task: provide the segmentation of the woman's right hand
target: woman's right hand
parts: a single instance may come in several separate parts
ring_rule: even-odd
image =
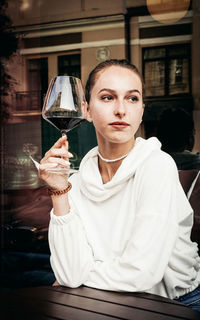
[[[39,177],[50,187],[54,189],[61,190],[65,189],[67,186],[68,182],[69,170],[70,166],[69,159],[72,155],[68,150],[68,141],[66,135],[64,135],[55,143],[49,151],[47,151],[44,157],[40,162],[39,173]],[[66,173],[55,173],[47,170],[55,168],[60,165],[65,168],[66,168]]]

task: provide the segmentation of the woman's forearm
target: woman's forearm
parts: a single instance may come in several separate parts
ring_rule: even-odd
[[[70,209],[68,197],[68,194],[63,194],[58,196],[56,195],[52,195],[51,197],[54,210],[54,214],[57,216],[62,216],[69,213]]]

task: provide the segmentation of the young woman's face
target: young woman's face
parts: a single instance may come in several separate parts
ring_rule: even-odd
[[[104,142],[108,141],[112,143],[125,143],[129,141],[134,140],[134,136],[141,122],[144,108],[143,106],[142,91],[142,85],[141,80],[135,72],[130,70],[130,69],[118,66],[110,66],[98,73],[96,77],[96,81],[91,91],[91,96],[88,108],[88,117],[92,118],[96,131],[98,142]]]

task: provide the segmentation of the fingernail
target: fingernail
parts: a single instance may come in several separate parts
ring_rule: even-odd
[[[69,158],[73,157],[73,154],[69,152],[68,153]]]

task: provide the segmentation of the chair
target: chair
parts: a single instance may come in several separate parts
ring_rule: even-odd
[[[181,182],[183,189],[194,211],[194,222],[191,234],[191,240],[197,243],[200,251],[200,171],[196,170],[180,170],[179,173],[180,182]]]
[[[0,290],[7,290],[20,287],[51,285],[56,280],[50,265],[50,252],[48,242],[48,229],[50,217],[49,213],[52,207],[51,197],[47,193],[45,188],[42,187],[37,189],[23,190],[13,190],[5,192],[4,196],[7,201],[5,201],[5,205],[1,213],[2,224],[0,228],[2,236],[2,244],[0,258]]]

